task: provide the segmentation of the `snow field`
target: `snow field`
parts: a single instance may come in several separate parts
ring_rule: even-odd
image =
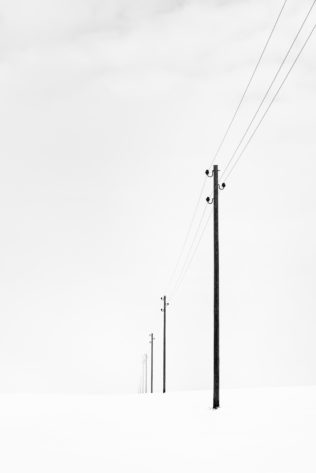
[[[211,393],[206,391],[159,394],[106,396],[30,395],[0,395],[0,472],[5,473],[29,472],[36,473],[63,473],[136,472],[141,473],[182,472],[197,472],[290,473],[295,472],[316,473],[316,387],[286,388],[231,390],[222,391],[222,408],[214,412],[211,408]]]

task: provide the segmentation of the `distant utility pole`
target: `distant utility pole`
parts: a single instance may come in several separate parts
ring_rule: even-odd
[[[151,393],[153,393],[153,350],[154,340],[153,333],[151,333],[150,336],[151,352]]]
[[[218,190],[225,188],[225,183],[223,183],[221,188],[218,183],[218,166],[214,165],[211,177],[213,177],[213,200],[209,197],[206,199],[209,204],[213,203],[214,207],[213,222],[214,222],[213,229],[214,251],[214,343],[213,348],[214,352],[213,359],[213,409],[219,408],[220,404],[220,354],[219,331],[219,245],[218,216]],[[205,174],[209,175],[208,169]]]
[[[143,375],[144,373],[143,380],[143,392],[146,393],[147,393],[147,358],[148,358],[146,353],[143,358]]]
[[[167,307],[168,305],[166,296],[160,297],[163,302],[163,307],[161,310],[163,313],[163,393],[167,392],[166,391],[166,313]]]

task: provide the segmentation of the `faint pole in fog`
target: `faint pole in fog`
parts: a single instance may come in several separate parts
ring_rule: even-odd
[[[143,359],[143,392],[146,393],[148,392],[147,380],[147,376],[148,366],[147,367],[148,355],[146,354],[144,354]]]
[[[153,371],[153,365],[154,349],[153,351],[154,343],[154,337],[152,332],[150,335],[150,342],[149,342],[151,346],[151,393],[153,393],[153,378],[154,380]]]

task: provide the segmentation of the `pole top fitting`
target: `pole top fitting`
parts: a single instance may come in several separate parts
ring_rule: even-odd
[[[206,176],[212,178],[214,174],[214,170],[213,169],[211,173],[210,170],[207,169],[205,172]]]
[[[211,171],[207,169],[205,172],[206,176],[212,178],[213,176],[213,170],[211,174],[210,172]]]

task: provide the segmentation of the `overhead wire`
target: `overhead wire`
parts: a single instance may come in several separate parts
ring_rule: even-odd
[[[223,136],[215,153],[211,162],[210,167],[214,163],[219,154],[242,105],[252,82],[254,78],[265,53],[277,26],[284,9],[288,1],[289,0],[284,0],[284,1],[274,23],[262,50],[261,51],[258,59],[243,92],[240,100],[226,128]],[[194,210],[178,257],[167,286],[169,289],[177,273],[189,239],[198,210],[206,183],[207,178],[204,178]],[[190,248],[187,252],[186,257],[183,263],[182,268],[179,273],[178,278],[175,284],[176,285],[179,278],[180,278],[183,271],[186,266],[190,254],[190,250],[194,244],[197,232],[195,232]],[[198,225],[198,228],[200,228],[204,214],[200,218]]]
[[[230,177],[231,174],[252,140],[257,131],[267,114],[281,90],[288,78],[297,62],[304,50],[314,32],[316,28],[316,24],[315,24],[305,40],[303,44],[290,67],[283,79],[277,90],[273,96],[269,104],[257,125],[248,139],[246,143],[234,164],[227,175],[226,180]],[[203,228],[202,232],[201,232],[197,243],[177,283],[171,295],[173,298],[178,291],[184,278],[190,267],[201,242],[202,238],[204,234],[211,217],[211,213],[210,213]]]
[[[241,98],[225,130],[224,134],[214,155],[210,165],[211,167],[221,150],[224,143],[235,120],[252,82],[254,78],[265,53],[273,35],[288,0],[284,0],[284,1],[274,23],[266,41],[248,81],[244,90],[243,91]],[[206,184],[206,178],[204,178],[195,207],[194,206],[193,214],[190,220],[188,228],[178,257],[174,268],[168,281],[167,288],[170,288],[171,285],[179,268],[182,259],[189,239],[202,197],[203,192]],[[187,261],[189,252],[187,252],[187,256],[184,261],[183,266],[185,266]],[[202,216],[201,218],[198,226],[200,228]],[[182,270],[180,272],[181,275]]]
[[[208,207],[206,203],[205,205],[198,225],[196,228],[191,244],[188,250],[187,255],[185,262],[185,263],[182,267],[177,279],[176,280],[173,286],[173,288],[177,286],[178,283],[181,278],[186,266],[186,263],[191,253],[194,246],[195,241],[198,236],[202,223],[206,213],[207,207]]]
[[[277,90],[271,100],[269,104],[252,133],[251,133],[241,152],[228,173],[225,178],[226,181],[229,178],[236,166],[239,161],[246,150],[263,121],[271,107],[285,83],[298,60],[305,48],[316,28],[316,24],[315,23],[294,60],[290,68],[286,74]]]
[[[184,239],[176,264],[169,279],[167,286],[169,289],[174,279],[178,269],[181,261],[188,242],[188,240],[192,230],[194,221],[197,213],[198,212],[198,208],[201,201],[202,195],[204,191],[206,183],[207,178],[205,176],[199,195],[198,199],[194,208],[194,210],[190,221],[189,226]]]
[[[203,227],[199,237],[192,253],[190,258],[189,258],[187,263],[182,274],[172,292],[170,295],[171,298],[175,298],[176,295],[193,261],[201,242],[204,234],[209,223],[212,215],[211,211],[206,220],[204,227]]]
[[[298,31],[297,32],[279,66],[272,79],[269,86],[261,100],[261,101],[250,121],[248,125],[236,147],[233,152],[222,173],[222,179],[225,179],[225,173],[229,167],[236,155],[248,133],[263,105],[280,73],[297,40],[303,29],[315,5],[316,0],[314,0],[303,20]]]
[[[268,37],[260,54],[256,64],[252,72],[245,88],[243,92],[240,100],[225,131],[225,132],[215,153],[211,162],[210,167],[213,165],[217,157],[221,150],[224,143],[233,124],[241,106],[245,98],[249,88],[253,80],[261,62],[268,46],[276,28],[280,18],[286,5],[289,0],[285,0],[283,3],[281,8],[274,23],[271,31]]]

